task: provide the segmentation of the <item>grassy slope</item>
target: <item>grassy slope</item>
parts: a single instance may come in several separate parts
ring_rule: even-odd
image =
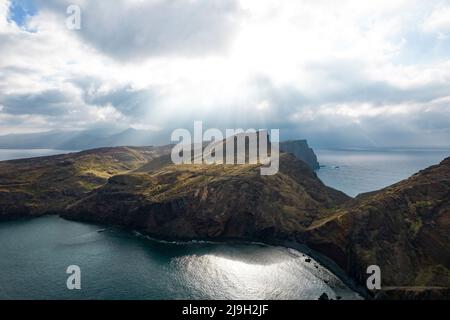
[[[104,148],[63,155],[0,162],[0,219],[18,216],[37,215],[63,210],[68,204],[107,182],[110,177],[138,168],[159,155],[164,149],[151,147],[145,148],[117,147],[119,148]]]
[[[114,177],[105,185],[71,206],[66,216],[78,219],[91,220],[115,223],[139,229],[154,235],[175,238],[246,238],[257,239],[286,237],[295,231],[304,229],[317,219],[329,213],[330,209],[350,199],[342,193],[324,186],[312,171],[302,162],[287,154],[281,154],[280,174],[272,176],[261,176],[259,165],[172,165],[166,162],[157,168],[147,165],[134,172]]]

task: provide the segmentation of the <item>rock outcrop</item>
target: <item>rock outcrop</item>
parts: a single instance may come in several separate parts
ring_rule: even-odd
[[[306,140],[292,140],[288,141],[280,142],[280,149],[282,152],[291,153],[299,159],[303,161],[308,164],[310,168],[314,170],[319,169],[319,163],[313,149],[309,147]]]

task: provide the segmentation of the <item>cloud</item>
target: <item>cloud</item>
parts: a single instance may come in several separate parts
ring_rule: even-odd
[[[157,98],[151,90],[134,89],[129,85],[116,88],[106,92],[96,91],[90,91],[85,96],[86,101],[88,104],[99,105],[110,105],[123,114],[135,119],[140,117],[144,114],[150,112],[157,100]]]
[[[208,127],[280,128],[285,138],[305,137],[320,145],[366,145],[447,144],[450,139],[449,124],[450,86],[450,44],[447,37],[448,6],[445,1],[391,0],[371,2],[344,0],[330,5],[329,1],[190,0],[114,1],[70,1],[82,7],[82,29],[78,31],[68,30],[65,26],[66,10],[69,0],[35,0],[35,11],[18,20],[10,14],[11,1],[1,1],[0,9],[0,133],[67,128],[79,129],[120,124],[126,127],[161,128],[169,139],[171,129],[179,127],[191,127],[194,120],[203,120]]]
[[[432,11],[430,15],[426,17],[422,24],[422,27],[425,32],[430,32],[437,33],[443,36],[447,36],[450,35],[450,6],[438,6]]]
[[[51,10],[60,16],[64,15],[68,6],[72,4],[77,4],[81,7],[82,19],[82,27],[76,34],[102,52],[125,63],[135,59],[141,60],[153,56],[169,55],[180,56],[202,56],[212,54],[222,54],[229,44],[238,26],[241,14],[238,4],[235,0],[169,0],[133,1],[117,0],[112,3],[108,0],[99,0],[95,1],[41,1],[41,7]]]
[[[77,107],[70,104],[74,101],[74,97],[70,96],[67,92],[63,92],[56,90],[48,90],[37,93],[31,93],[8,95],[0,98],[0,102],[3,106],[2,111],[6,113],[15,115],[24,114],[59,115],[69,112],[71,107]]]
[[[372,70],[371,66],[364,62],[344,59],[336,59],[331,63],[316,63],[308,65],[307,72],[312,75],[309,79],[309,86],[317,86],[321,91],[312,91],[311,99],[318,103],[340,103],[344,102],[359,103],[363,107],[367,102],[375,106],[391,105],[409,101],[427,102],[440,97],[450,96],[450,75],[446,72],[450,71],[449,63],[443,63],[436,67],[423,67],[419,69],[415,67],[404,68],[403,66],[390,66],[384,70],[380,69]]]

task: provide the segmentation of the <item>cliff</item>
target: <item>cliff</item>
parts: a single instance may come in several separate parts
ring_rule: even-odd
[[[331,260],[344,272],[360,284],[365,284],[367,266],[374,264],[381,267],[383,292],[375,294],[379,297],[431,297],[448,294],[450,258],[450,158],[390,187],[352,199],[342,193],[324,185],[307,164],[288,153],[280,153],[280,172],[272,176],[261,176],[259,165],[173,165],[170,160],[168,147],[127,148],[123,147],[92,150],[74,154],[13,161],[0,162],[0,219],[56,213],[70,219],[118,225],[164,239],[256,240],[271,243],[287,242],[305,245]]]
[[[307,140],[294,140],[290,141],[280,142],[280,150],[283,152],[290,153],[292,154],[309,165],[310,168],[314,170],[319,169],[319,164],[317,160],[317,157],[312,149],[308,145]]]
[[[379,191],[361,195],[338,210],[331,216],[311,226],[308,231],[298,235],[298,240],[328,256],[342,267],[346,273],[360,283],[364,283],[366,276],[365,271],[368,265],[380,265],[382,276],[382,286],[388,288],[381,296],[400,295],[400,291],[412,297],[420,291],[422,297],[430,293],[425,289],[430,288],[430,292],[446,292],[446,297],[450,298],[446,289],[450,288],[450,157],[439,164],[425,169],[405,180]]]
[[[64,216],[72,219],[112,223],[126,226],[157,237],[185,239],[228,239],[233,238],[259,240],[287,239],[294,231],[305,230],[317,219],[327,216],[329,210],[349,200],[345,194],[325,186],[308,166],[289,154],[280,154],[280,172],[275,176],[260,176],[259,165],[174,165],[162,162],[162,166],[148,170],[148,166],[137,171],[112,177],[107,183],[72,205],[64,212]]]

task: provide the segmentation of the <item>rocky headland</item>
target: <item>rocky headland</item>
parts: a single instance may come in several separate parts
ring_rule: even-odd
[[[306,140],[292,140],[280,142],[280,149],[282,152],[291,153],[299,159],[305,162],[310,168],[314,170],[319,169],[320,166],[317,157],[312,148],[310,148]]]

